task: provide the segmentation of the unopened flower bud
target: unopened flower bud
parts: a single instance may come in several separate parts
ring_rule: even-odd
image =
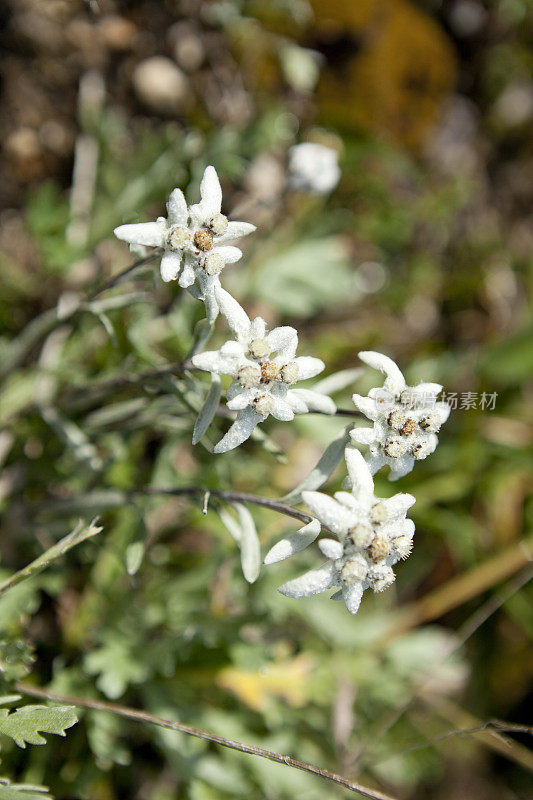
[[[424,459],[434,451],[429,441],[425,439],[421,439],[414,444],[411,451],[415,459],[420,460]]]
[[[364,549],[370,545],[374,536],[374,532],[370,526],[364,523],[359,523],[354,526],[354,528],[349,532],[348,537],[355,547],[359,549]]]
[[[387,508],[383,502],[377,502],[372,508],[370,512],[370,518],[373,522],[378,524],[383,523],[387,521],[389,516]]]
[[[390,457],[395,458],[400,457],[406,453],[408,445],[398,437],[390,437],[385,443],[384,450],[385,454]]]
[[[355,556],[345,562],[340,571],[341,580],[348,585],[363,581],[367,575],[368,567],[367,563],[363,557],[359,556]]]
[[[213,216],[209,222],[208,226],[211,232],[216,236],[220,236],[224,234],[227,230],[228,226],[228,221],[226,216],[220,213]]]
[[[299,377],[299,370],[298,366],[296,362],[290,362],[283,366],[280,373],[282,381],[287,384],[293,384],[297,382]]]
[[[260,364],[261,374],[261,383],[269,383],[273,381],[278,377],[279,373],[279,369],[275,362],[269,361],[265,361]]]
[[[272,413],[274,409],[274,401],[272,397],[268,394],[264,394],[254,399],[253,404],[258,414],[265,417]]]
[[[203,268],[206,274],[210,276],[218,275],[224,267],[225,263],[221,255],[215,250],[214,250],[206,254],[203,264]]]
[[[412,434],[416,431],[417,427],[417,422],[412,417],[408,417],[402,426],[399,431],[402,436],[408,436]]]
[[[410,554],[412,550],[413,546],[412,539],[407,536],[402,535],[393,540],[393,549],[402,560],[405,560]]]
[[[405,423],[407,418],[405,414],[401,410],[395,409],[391,411],[387,419],[388,425],[392,428],[399,431]]]
[[[392,568],[384,564],[375,564],[368,570],[368,576],[372,583],[372,587],[375,592],[381,592],[388,588],[395,581],[395,576]]]
[[[441,427],[440,418],[438,414],[434,412],[430,412],[424,416],[419,420],[419,424],[421,428],[425,431],[429,433],[438,433]]]
[[[204,229],[200,229],[195,232],[194,237],[194,243],[198,249],[204,252],[210,251],[213,247],[213,239],[212,234],[208,231]]]
[[[167,231],[167,242],[170,249],[178,251],[183,249],[190,245],[191,239],[189,231],[186,227],[178,225],[174,225]]]
[[[264,358],[270,354],[270,348],[266,339],[261,338],[251,340],[248,348],[251,355],[255,358]]]
[[[378,561],[381,559],[386,557],[390,552],[390,542],[387,536],[376,533],[368,550],[370,556],[374,561]]]
[[[250,364],[241,368],[238,373],[238,380],[243,388],[251,388],[259,385],[261,376],[259,368],[255,365]]]

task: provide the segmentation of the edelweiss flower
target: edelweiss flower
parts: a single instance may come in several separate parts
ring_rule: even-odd
[[[437,433],[449,416],[450,406],[444,402],[436,402],[436,397],[442,389],[441,385],[434,383],[422,383],[413,387],[407,386],[404,376],[391,358],[373,351],[359,352],[359,357],[370,366],[383,372],[386,376],[383,388],[372,388],[366,398],[354,393],[353,400],[357,408],[370,420],[374,422],[373,428],[355,428],[350,435],[355,442],[369,445],[370,452],[366,459],[373,474],[387,463],[391,469],[390,480],[397,479],[412,471],[415,460],[424,459],[434,451],[438,443]]]
[[[236,337],[236,341],[228,341],[217,351],[204,352],[193,357],[193,364],[200,369],[220,375],[229,375],[234,379],[227,391],[227,407],[238,412],[236,420],[223,438],[214,448],[214,453],[222,453],[232,449],[248,439],[256,425],[271,415],[279,420],[288,421],[294,418],[295,413],[305,413],[312,409],[335,414],[335,403],[326,395],[306,389],[290,389],[297,381],[313,377],[324,369],[324,363],[320,359],[309,357],[295,357],[298,341],[297,331],[291,327],[278,327],[267,333],[265,322],[260,316],[251,321],[237,301],[223,289],[217,288],[217,302]]]
[[[338,184],[341,173],[338,163],[338,155],[336,151],[326,146],[314,143],[304,143],[293,146],[289,151],[289,184],[292,189],[320,194],[326,194],[334,189]]]
[[[406,518],[406,513],[416,500],[411,494],[397,494],[388,499],[375,498],[373,478],[368,466],[360,452],[354,448],[346,447],[345,455],[352,488],[351,494],[343,491],[335,493],[335,499],[321,492],[303,491],[302,498],[321,523],[339,537],[338,540],[329,538],[320,540],[318,544],[322,552],[329,560],[326,564],[282,585],[278,591],[291,598],[310,596],[334,587],[340,587],[332,599],[344,599],[350,613],[355,614],[359,607],[363,592],[368,587],[379,593],[389,587],[395,580],[392,565],[410,555],[415,527],[413,521]]]
[[[134,252],[139,253],[143,247],[161,247],[165,250],[160,264],[162,280],[166,282],[172,281],[179,277],[179,284],[205,303],[208,320],[213,323],[218,313],[214,287],[220,285],[219,274],[227,263],[233,263],[241,258],[242,252],[236,246],[228,246],[224,243],[249,234],[255,230],[255,225],[243,222],[229,222],[221,212],[222,193],[216,170],[211,166],[207,166],[200,187],[201,203],[188,207],[182,191],[176,188],[172,192],[167,203],[167,218],[159,217],[155,222],[121,225],[113,231],[117,237],[129,243]]]

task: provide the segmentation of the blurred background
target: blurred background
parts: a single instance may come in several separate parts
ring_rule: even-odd
[[[533,329],[528,307],[533,249],[533,35],[531,0],[222,0],[4,0],[0,9],[1,83],[0,281],[0,489],[2,576],[20,568],[67,532],[78,518],[101,514],[105,532],[0,601],[0,668],[6,683],[22,677],[62,692],[114,700],[317,763],[407,799],[526,800],[533,763],[528,732],[458,734],[497,719],[524,726],[531,722],[531,578]],[[117,224],[155,219],[174,185],[187,189],[194,203],[204,166],[212,163],[221,175],[226,213],[257,224],[241,263],[225,272],[226,285],[251,313],[299,328],[302,352],[322,357],[329,373],[358,365],[357,350],[378,349],[394,357],[411,381],[438,380],[458,399],[436,453],[396,486],[379,477],[378,494],[413,491],[416,546],[391,591],[366,598],[356,618],[324,596],[297,602],[279,596],[275,587],[318,563],[313,548],[263,571],[253,587],[242,580],[236,548],[213,508],[206,517],[191,501],[140,495],[144,487],[196,485],[281,497],[303,478],[347,419],[306,415],[291,425],[268,423],[264,437],[217,459],[190,443],[194,407],[206,384],[196,378],[129,383],[120,377],[184,358],[202,308],[175,285],[160,284],[152,264],[96,301],[83,299],[135,258],[111,234]],[[66,739],[23,750],[2,741],[2,773],[22,782],[47,784],[58,798],[322,800],[347,793],[306,774],[175,734],[87,712]],[[303,140],[324,144],[338,152],[343,177],[330,195],[288,189],[287,150]],[[264,549],[294,527],[286,518],[252,507]],[[348,409],[353,390],[364,393],[377,377],[366,373],[335,399]],[[344,474],[339,467],[328,486],[339,489]]]

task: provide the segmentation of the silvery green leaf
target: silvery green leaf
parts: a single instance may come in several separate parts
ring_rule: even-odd
[[[187,355],[187,360],[192,358],[196,354],[203,350],[213,331],[213,325],[209,324],[208,319],[204,318],[195,324],[193,342],[190,350]]]
[[[249,583],[254,583],[259,574],[261,562],[260,546],[255,524],[252,516],[246,507],[238,503],[234,504],[238,514],[242,532],[240,541],[242,570],[245,578]]]
[[[321,528],[319,520],[314,519],[296,532],[280,540],[270,549],[265,558],[263,564],[268,565],[279,562],[304,549],[316,539],[320,532]]]
[[[142,563],[145,551],[145,546],[143,541],[136,541],[129,545],[126,550],[126,567],[127,573],[131,576],[136,574]]]
[[[332,394],[348,387],[364,372],[363,368],[358,367],[341,370],[324,378],[312,386],[313,390],[326,394]]]
[[[352,426],[347,426],[328,446],[315,466],[305,479],[291,492],[283,498],[286,503],[293,504],[298,503],[301,499],[302,492],[306,490],[316,490],[324,484],[333,472],[343,458],[345,448],[349,441],[349,432]]]
[[[11,783],[7,778],[0,778],[0,800],[53,800],[52,796],[48,791],[47,787],[40,786],[29,784],[19,784]]]
[[[238,521],[231,515],[223,509],[219,511],[219,515],[223,523],[233,538],[239,545],[241,552],[241,561],[243,573],[245,578],[249,583],[253,583],[257,578],[259,573],[261,560],[260,555],[260,547],[255,525],[252,517],[249,511],[241,503],[232,503],[238,514]]]
[[[197,444],[205,433],[212,421],[215,415],[219,405],[222,389],[222,384],[220,376],[216,374],[211,374],[211,385],[204,404],[196,420],[193,432],[192,443]]]
[[[320,53],[291,43],[283,47],[280,52],[280,60],[285,77],[290,86],[297,91],[310,92],[315,88],[320,72],[320,63],[323,58]]]

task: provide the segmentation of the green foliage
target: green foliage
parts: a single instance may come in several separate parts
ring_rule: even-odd
[[[0,800],[52,800],[52,795],[50,795],[46,787],[36,786],[28,784],[15,784],[4,778],[0,778]]]
[[[25,748],[27,744],[35,744],[39,745],[46,744],[46,740],[40,733],[51,733],[65,737],[65,731],[78,721],[78,716],[73,706],[61,706],[49,707],[41,705],[27,705],[11,711],[7,709],[0,709],[0,733],[11,738],[20,748]],[[9,702],[12,698],[0,698],[1,703]]]

